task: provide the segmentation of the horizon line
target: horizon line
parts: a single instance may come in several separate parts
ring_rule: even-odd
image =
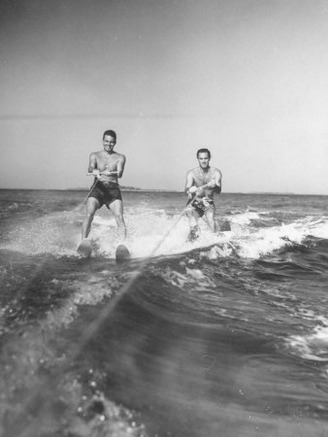
[[[281,192],[263,191],[252,191],[246,192],[232,191],[219,193],[222,194],[237,194],[246,195],[250,194],[254,195],[258,194],[259,195],[279,195],[302,196],[328,196],[328,194],[308,193]],[[20,188],[22,187],[14,188],[4,188],[0,187],[0,191],[16,191],[20,190],[29,191],[88,191],[90,187],[82,188],[84,187],[70,188],[42,188],[44,189],[36,188]],[[184,190],[179,190],[159,188],[143,188],[127,186],[120,186],[122,191],[136,191],[145,192],[149,191],[166,192],[179,193],[184,194]]]

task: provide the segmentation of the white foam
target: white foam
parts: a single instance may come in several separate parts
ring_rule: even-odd
[[[311,217],[306,217],[306,218],[298,220],[287,225],[276,226],[269,228],[259,228],[252,232],[246,237],[238,239],[238,247],[237,251],[239,256],[246,258],[254,258],[256,259],[285,247],[302,244],[307,237],[312,236],[320,238],[328,237],[328,222],[327,218],[323,218],[319,219]]]
[[[189,227],[187,217],[181,213],[167,215],[163,209],[154,211],[141,209],[137,212],[133,211],[125,214],[128,233],[126,244],[135,258],[164,255],[173,255],[211,246],[210,251],[202,255],[214,259],[220,257],[239,256],[245,258],[256,259],[286,247],[298,244],[303,244],[304,240],[310,236],[321,238],[328,238],[328,217],[307,217],[288,224],[262,228],[257,226],[252,228],[252,220],[260,218],[263,220],[264,213],[246,211],[229,217],[231,231],[215,235],[210,232],[204,220],[199,220],[200,230],[200,238],[192,243],[187,241]],[[15,228],[8,236],[6,245],[1,247],[34,255],[49,253],[55,256],[76,256],[76,250],[80,237],[83,211],[75,211],[55,213],[39,218],[19,229]],[[114,258],[115,248],[120,242],[121,237],[114,217],[107,211],[101,212],[94,217],[90,238],[94,244],[96,256],[103,256]]]
[[[195,291],[213,290],[213,287],[215,287],[215,283],[200,269],[192,267],[192,261],[189,268],[187,265],[184,265],[184,273],[178,272],[168,267],[164,270],[161,269],[160,276],[165,279],[166,282],[178,287],[179,289],[187,292],[191,289]]]
[[[308,231],[308,235],[310,235],[317,238],[328,239],[328,217],[325,216],[320,218],[309,216],[299,222],[303,223],[302,225],[307,227]]]
[[[5,244],[1,246],[2,248],[32,255],[51,254],[57,256],[69,256],[75,253],[80,237],[72,220],[72,213],[63,212],[59,213],[53,213],[34,220],[20,227],[15,227],[12,231],[8,233]]]
[[[245,225],[249,224],[252,220],[257,220],[261,217],[259,212],[250,211],[246,211],[246,212],[235,214],[229,218],[229,221],[233,224]]]
[[[299,335],[291,336],[287,341],[288,347],[295,351],[299,355],[300,355],[305,359],[323,362],[328,362],[328,321],[326,318],[325,322],[325,326],[320,325],[315,327],[312,333],[303,336]]]

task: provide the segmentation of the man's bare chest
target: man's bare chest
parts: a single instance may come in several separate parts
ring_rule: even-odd
[[[200,169],[201,168],[196,168],[193,173],[194,181],[195,181],[197,185],[204,185],[210,182],[213,178],[214,173],[211,168],[207,171],[205,172]]]
[[[98,155],[97,158],[97,167],[101,170],[102,170],[107,167],[108,168],[111,170],[116,168],[119,161],[119,156],[115,155]]]

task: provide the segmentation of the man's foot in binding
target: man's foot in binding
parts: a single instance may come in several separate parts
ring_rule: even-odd
[[[188,240],[189,242],[193,242],[199,238],[198,226],[195,226],[191,228],[189,233],[188,236]]]

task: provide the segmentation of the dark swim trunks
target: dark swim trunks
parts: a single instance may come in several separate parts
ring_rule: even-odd
[[[204,198],[195,198],[191,204],[194,209],[198,214],[201,217],[210,209],[214,210],[214,204],[213,200],[207,197],[202,197]]]
[[[99,181],[98,182],[93,189],[90,194],[89,197],[93,197],[93,198],[97,199],[101,207],[105,204],[108,208],[111,203],[116,200],[122,200],[121,193],[118,184],[111,182],[106,182],[106,184]]]

